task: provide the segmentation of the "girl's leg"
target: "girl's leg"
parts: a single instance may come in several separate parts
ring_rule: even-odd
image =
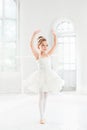
[[[45,111],[47,98],[48,93],[46,92],[44,92],[44,96],[43,107],[43,111],[45,115]]]
[[[43,119],[43,104],[44,96],[43,92],[40,92],[39,97],[39,105],[40,115],[40,119]]]
[[[45,108],[46,104],[47,92],[40,92],[39,103],[40,115],[40,123],[44,124],[42,123],[44,123],[43,119],[44,121]]]

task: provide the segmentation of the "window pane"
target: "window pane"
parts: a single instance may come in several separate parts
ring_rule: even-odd
[[[52,68],[57,71],[64,69],[63,68],[63,64],[60,63],[58,57],[59,56],[52,56],[52,63],[51,61],[52,65]]]
[[[66,43],[70,43],[70,39],[72,38],[69,37],[63,37],[63,42]]]
[[[57,32],[60,33],[73,32],[74,32],[74,29],[72,24],[73,23],[64,21],[60,23],[57,23],[56,28]]]
[[[2,71],[3,61],[3,53],[2,42],[0,42],[0,71]]]
[[[64,63],[75,63],[75,44],[73,43],[69,43],[71,44],[64,44]]]
[[[70,70],[70,64],[64,64],[64,70]]]
[[[75,43],[76,37],[75,36],[71,36],[73,37],[70,37],[70,43],[76,44]]]
[[[64,53],[63,48],[63,44],[60,44],[58,43],[56,48],[54,54],[58,55],[57,56],[56,60],[61,63],[63,63],[64,59]]]
[[[3,53],[2,44],[0,41],[0,61],[1,61]]]
[[[58,37],[58,43],[74,43],[75,45],[75,36],[67,36],[63,37]]]
[[[2,17],[2,8],[3,4],[2,6],[2,0],[0,0],[0,17]]]
[[[15,41],[16,39],[16,21],[14,20],[5,20],[4,25],[4,40],[7,41]]]
[[[76,68],[75,64],[64,64],[64,70],[75,70]]]
[[[70,68],[71,70],[75,70],[76,69],[76,65],[74,64],[70,64]]]
[[[15,58],[11,59],[13,58],[6,58],[5,60],[4,58],[3,65],[4,71],[15,71],[16,69],[16,63],[17,65],[16,60]]]
[[[70,57],[70,63],[75,63],[75,54],[76,56],[75,51],[75,44],[71,43],[73,44],[70,44],[71,48],[70,46],[70,55],[71,59]]]
[[[16,18],[16,0],[5,0],[5,17],[12,18]]]
[[[68,87],[76,87],[76,71],[74,70],[65,70],[64,72],[64,76],[65,86]]]
[[[58,43],[60,43],[60,44],[64,42],[64,41],[63,37],[58,37]]]
[[[71,59],[70,54],[70,44],[64,44],[64,63],[69,63],[70,61],[70,57]]]
[[[12,42],[5,44],[4,43],[3,50],[4,58],[13,57],[17,56],[16,55],[16,43],[10,43]]]
[[[11,71],[9,70],[13,71],[17,71],[19,60],[18,62],[19,59],[16,58],[17,52],[17,4],[16,0],[0,0],[0,71]]]
[[[2,39],[2,21],[0,19],[0,42]]]

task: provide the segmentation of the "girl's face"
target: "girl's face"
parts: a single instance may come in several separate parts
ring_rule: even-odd
[[[47,51],[48,47],[48,45],[47,41],[43,41],[40,45],[39,47],[41,52],[42,50],[43,52]]]

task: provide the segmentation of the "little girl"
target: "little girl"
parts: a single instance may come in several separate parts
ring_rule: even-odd
[[[54,38],[52,47],[48,52],[48,44],[47,40],[43,36],[39,36],[37,42],[37,47],[39,51],[38,53],[34,46],[35,45],[33,45],[35,37],[40,31],[38,30],[34,32],[31,38],[30,42],[30,46],[33,54],[36,60],[38,66],[38,70],[33,73],[29,78],[27,83],[29,91],[37,93],[39,93],[40,96],[39,101],[40,118],[40,124],[44,124],[45,122],[44,116],[45,112],[46,99],[49,91],[49,93],[54,92],[58,92],[62,89],[61,88],[64,84],[64,80],[60,78],[60,76],[52,69],[51,68],[51,63],[50,56],[54,51],[56,47],[57,41],[56,35],[52,30],[53,38]]]

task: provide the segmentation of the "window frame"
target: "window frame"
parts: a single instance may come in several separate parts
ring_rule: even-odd
[[[19,0],[16,0],[16,7],[17,5],[16,10],[16,18],[9,18],[5,17],[4,13],[5,14],[4,10],[5,12],[4,5],[5,7],[4,2],[4,0],[2,2],[3,9],[2,12],[2,17],[0,17],[0,19],[2,22],[2,40],[1,38],[2,41],[1,42],[2,44],[6,42],[8,43],[13,42],[15,42],[16,46],[16,51],[15,49],[16,53],[16,56],[15,54],[14,58],[16,61],[16,68],[13,70],[3,70],[4,65],[3,64],[3,59],[4,59],[3,54],[1,59],[0,59],[2,63],[0,72],[2,76],[3,74],[4,76],[8,74],[10,77],[10,73],[11,74],[19,73],[20,71],[20,66],[19,68],[20,62],[20,49],[19,48],[20,44],[19,46],[20,41],[19,34],[20,36],[19,31],[19,22],[20,18],[19,15],[20,5]],[[4,21],[9,19],[10,20],[16,20],[16,41],[4,41],[3,39],[3,35],[4,31],[3,33],[4,29]]]
[[[73,69],[65,69],[64,66],[68,64],[66,63],[63,61],[64,62],[59,62],[60,66],[63,66],[62,70],[63,72],[62,71],[62,76],[61,76],[64,80],[64,74],[66,71],[70,71],[68,72],[72,71],[72,73],[75,72],[75,84],[74,82],[75,86],[71,87],[73,86],[68,86],[64,85],[64,89],[67,90],[65,89],[70,90],[68,89],[72,90],[76,90],[76,77],[77,73],[77,69],[76,65],[77,67],[76,54],[76,35],[75,28],[74,30],[71,34],[71,32],[65,33],[67,32],[63,33],[65,32],[61,33],[59,33],[57,32],[57,28],[58,24],[62,24],[62,22],[67,22],[68,24],[68,22],[72,24],[73,25],[73,29],[74,27],[74,25],[72,21],[71,20],[63,19],[61,20],[56,20],[56,22],[55,22],[53,27],[55,32],[56,32],[56,34],[58,38],[60,38],[64,37],[62,38],[67,37],[74,37],[75,38],[75,42],[73,43],[71,42],[70,44],[75,44],[75,62],[74,63],[70,63],[69,61],[68,65],[71,66],[72,64],[76,67]],[[59,42],[58,44],[62,44],[64,48],[64,44],[67,44],[65,43],[64,42],[62,43]],[[57,57],[57,54],[53,55]],[[63,59],[64,57],[64,52],[63,54]],[[58,74],[59,72],[61,70],[58,70]],[[71,81],[66,81],[69,82]],[[70,43],[66,43],[68,44]]]

